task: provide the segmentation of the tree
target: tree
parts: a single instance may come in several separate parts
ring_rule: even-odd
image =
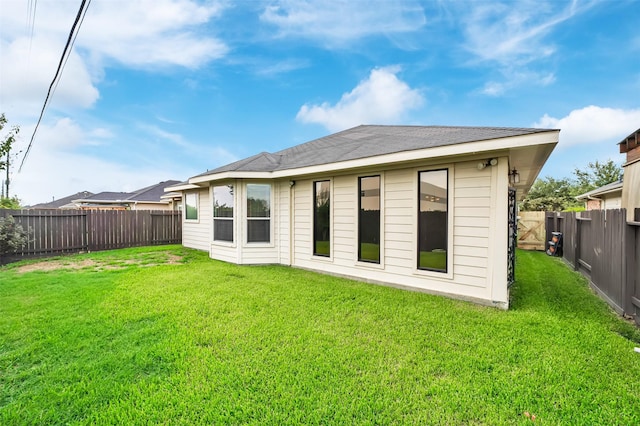
[[[568,178],[555,179],[547,176],[546,178],[536,180],[526,197],[520,204],[520,210],[527,211],[562,211],[574,207],[578,207],[582,204],[575,199],[575,184]]]
[[[6,136],[2,137],[0,140],[0,170],[5,170],[6,174],[5,185],[2,189],[2,197],[9,198],[11,157],[12,159],[11,151],[19,131],[19,126],[13,126]],[[7,120],[3,112],[0,116],[0,131],[2,131],[7,123]]]
[[[526,197],[520,204],[520,211],[556,211],[579,210],[583,208],[583,204],[574,198],[579,195],[610,183],[620,181],[624,170],[610,159],[602,163],[598,161],[588,163],[587,167],[582,169],[576,168],[573,172],[575,179],[567,178],[555,179],[551,177],[536,180]]]
[[[16,197],[8,198],[10,197],[0,197],[0,209],[10,209],[17,210],[21,208],[20,204],[20,200]]]
[[[576,178],[576,196],[608,184],[619,181],[622,178],[623,172],[622,168],[610,159],[608,161],[601,163],[599,161],[589,162],[587,168],[583,170],[576,168],[573,173]]]

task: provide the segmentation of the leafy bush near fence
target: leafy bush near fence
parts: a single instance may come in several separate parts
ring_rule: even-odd
[[[15,223],[15,219],[10,215],[4,218],[0,218],[0,257],[10,254],[23,247],[28,242],[28,231],[25,231],[21,225]]]

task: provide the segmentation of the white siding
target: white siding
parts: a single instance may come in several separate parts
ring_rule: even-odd
[[[602,196],[603,201],[603,205],[602,209],[618,209],[622,208],[622,197],[621,192],[620,194],[612,195],[608,194],[604,196]]]
[[[450,168],[449,205],[453,222],[449,238],[452,249],[450,266],[451,270],[445,274],[417,270],[417,178],[419,170],[429,170],[430,166],[384,171],[381,192],[383,196],[383,248],[381,265],[367,265],[357,261],[357,231],[358,175],[320,177],[314,180],[332,179],[332,256],[327,259],[312,256],[313,227],[312,220],[312,180],[297,180],[294,190],[294,224],[293,249],[295,256],[291,263],[295,266],[438,293],[448,294],[506,307],[506,224],[507,158],[499,158],[499,165],[478,170],[477,161],[437,166]],[[493,286],[505,286],[497,291]],[[505,247],[498,247],[503,241]]]
[[[354,176],[343,177],[334,178],[333,183],[331,198],[333,216],[331,233],[332,247],[332,256],[336,263],[344,265],[352,265],[357,256],[357,207],[358,203],[357,184],[357,178]]]
[[[209,187],[196,190],[184,192],[183,199],[186,198],[186,194],[196,192],[198,195],[198,220],[194,221],[186,220],[183,213],[183,246],[206,251],[209,251],[211,228],[211,222],[212,208],[209,195]]]
[[[291,220],[290,195],[293,189],[288,180],[276,184],[277,191],[276,196],[276,204],[278,207],[278,213],[276,217],[276,227],[278,236],[276,240],[279,246],[279,263],[287,265],[291,264],[290,254]]]
[[[477,170],[477,162],[457,163],[455,169],[455,196],[453,201],[454,225],[454,247],[453,251],[454,279],[457,283],[469,286],[487,287],[487,275],[490,234],[490,214],[492,202],[491,179],[492,167],[488,167],[482,170]]]
[[[293,189],[293,203],[294,211],[293,215],[294,243],[292,264],[302,266],[310,267],[314,264],[309,263],[312,252],[312,237],[313,233],[312,210],[313,199],[312,192],[312,181],[308,180],[297,181]]]

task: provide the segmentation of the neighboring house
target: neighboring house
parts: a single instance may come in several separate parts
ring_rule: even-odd
[[[169,202],[170,206],[171,206],[171,210],[177,210],[181,211],[182,209],[182,193],[180,192],[168,192],[163,195],[159,198],[168,202]]]
[[[626,153],[626,161],[623,165],[624,173],[624,180],[622,192],[622,207],[626,209],[627,213],[627,221],[633,221],[640,222],[640,217],[635,215],[635,209],[640,208],[640,128],[618,143],[620,153]]]
[[[27,207],[30,209],[75,209],[79,208],[77,203],[72,201],[81,198],[85,198],[94,195],[94,194],[88,191],[82,191],[75,194],[65,197],[46,203],[42,203]]]
[[[373,126],[357,127],[271,154],[264,152],[196,176],[166,190],[183,192],[183,245],[208,251],[211,258],[239,264],[281,264],[410,289],[452,296],[506,309],[508,305],[508,287],[513,274],[516,199],[521,199],[529,188],[558,141],[559,130],[512,128],[413,126]]]
[[[168,180],[131,192],[103,192],[86,197],[74,200],[80,209],[89,210],[173,210],[177,207],[172,199],[162,198],[165,194],[165,188],[180,183],[178,180]]]
[[[576,199],[585,203],[585,210],[595,210],[618,209],[622,208],[622,196],[623,182],[621,180],[603,186],[577,196]]]

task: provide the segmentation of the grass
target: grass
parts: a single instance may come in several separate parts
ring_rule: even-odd
[[[530,424],[533,415],[538,424],[640,424],[640,355],[632,350],[640,341],[639,330],[614,315],[587,287],[583,279],[557,260],[540,253],[518,252],[517,282],[512,291],[512,309],[507,312],[434,296],[357,282],[279,266],[238,266],[210,260],[205,253],[169,246],[107,252],[63,258],[70,264],[85,260],[119,265],[118,269],[61,269],[21,273],[18,264],[0,269],[0,424]],[[183,258],[177,264],[157,265],[168,254]]]

